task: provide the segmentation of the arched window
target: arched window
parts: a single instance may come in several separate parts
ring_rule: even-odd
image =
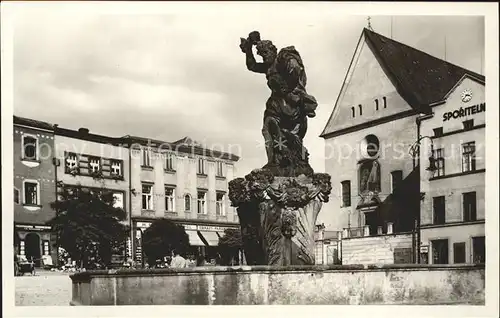
[[[375,104],[377,112],[379,109],[379,100],[377,99],[375,99]]]
[[[355,116],[355,108],[353,107],[351,107],[352,115],[353,119]]]
[[[360,104],[357,106],[359,107],[360,115],[361,117],[362,113],[362,105]]]
[[[383,98],[384,108],[387,108],[387,101],[385,95]]]
[[[191,211],[191,198],[189,194],[186,194],[184,197],[185,211]]]

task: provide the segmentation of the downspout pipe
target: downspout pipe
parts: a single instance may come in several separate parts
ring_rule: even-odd
[[[130,256],[133,262],[135,261],[134,258],[135,252],[134,254],[135,249],[134,234],[132,218],[132,168],[131,155],[132,151],[131,146],[131,140],[129,137],[128,141],[128,145],[129,153],[128,151],[129,157],[128,155],[129,177],[129,208],[128,215],[129,219],[130,235],[130,251],[131,255]]]
[[[55,210],[56,218],[58,215],[58,210],[59,212],[58,205],[58,171],[59,163],[56,152],[57,152],[56,147],[56,137],[58,125],[54,123],[53,127],[54,139],[53,148],[54,146],[53,152],[53,156],[54,176],[55,181],[54,179],[55,186],[54,184],[55,198]],[[59,237],[58,233],[54,233],[56,234],[56,239],[55,237],[56,243],[56,259],[54,263],[58,266],[60,265],[59,262]]]
[[[421,235],[420,230],[421,214],[421,210],[420,189],[420,170],[419,172],[419,185],[418,190],[419,188],[418,195],[419,196],[418,203],[418,208],[416,220],[416,263],[419,264],[420,262],[420,255]],[[417,141],[420,137],[421,123],[421,118],[417,116],[416,120],[417,130]],[[417,161],[417,165],[420,169],[420,146],[418,149]]]

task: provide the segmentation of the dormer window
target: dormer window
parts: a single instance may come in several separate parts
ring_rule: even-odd
[[[474,124],[474,120],[472,119],[464,121],[463,120],[463,124],[464,130],[469,130],[473,128]]]
[[[443,127],[441,127],[433,129],[434,133],[434,136],[437,137],[441,137],[443,134]]]
[[[360,117],[362,114],[362,106],[360,103],[358,106],[359,107]]]
[[[352,115],[353,119],[355,116],[355,108],[353,107],[351,107]]]
[[[384,95],[383,100],[384,108],[387,108],[387,101],[385,96]]]
[[[375,104],[377,112],[379,109],[379,100],[377,99],[375,99]]]

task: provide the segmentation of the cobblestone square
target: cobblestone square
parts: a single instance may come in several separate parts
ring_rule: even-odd
[[[16,306],[68,306],[71,299],[71,280],[68,273],[49,272],[45,271],[38,271],[34,277],[29,274],[23,276],[15,277],[15,302]]]

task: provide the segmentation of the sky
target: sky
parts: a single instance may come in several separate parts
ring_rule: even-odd
[[[247,72],[244,56],[239,49],[239,37],[246,37],[250,31],[259,30],[262,38],[271,40],[278,48],[293,45],[302,55],[308,78],[307,89],[319,102],[316,117],[308,120],[309,127],[304,142],[310,153],[310,163],[316,172],[324,171],[324,140],[319,136],[332,110],[362,30],[367,24],[367,16],[340,15],[285,14],[276,10],[263,10],[256,14],[193,14],[188,11],[166,14],[101,14],[97,12],[59,12],[53,8],[38,7],[18,12],[14,26],[14,114],[58,124],[62,127],[74,129],[86,127],[93,133],[112,136],[134,135],[173,142],[187,136],[209,147],[234,153],[242,157],[237,166],[237,176],[242,176],[266,163],[261,132],[265,103],[270,93],[264,75]],[[392,38],[438,57],[444,58],[446,42],[446,59],[450,62],[479,73],[483,74],[484,34],[484,21],[483,17],[449,16],[372,16],[370,22],[374,32],[390,37],[392,19]]]

